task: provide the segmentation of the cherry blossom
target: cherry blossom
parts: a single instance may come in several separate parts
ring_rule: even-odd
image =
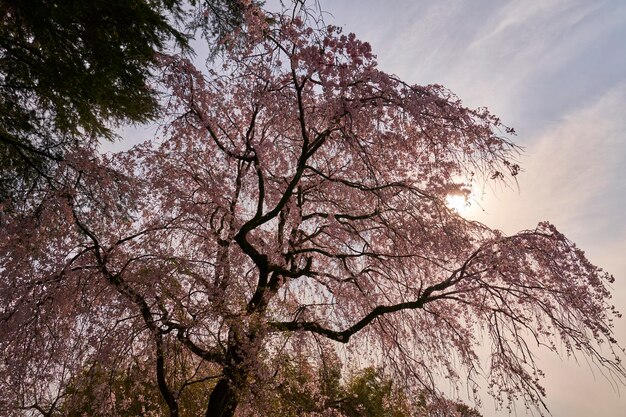
[[[161,137],[120,154],[102,156],[89,149],[77,149],[54,174],[54,183],[37,196],[37,206],[0,214],[0,353],[0,409],[6,415],[58,415],[76,400],[76,381],[94,381],[92,415],[110,415],[125,403],[118,392],[102,384],[102,373],[114,375],[137,364],[154,383],[170,417],[184,414],[180,399],[191,396],[205,407],[207,416],[230,416],[262,406],[262,398],[279,383],[279,359],[296,353],[323,362],[325,351],[336,350],[341,357],[381,368],[417,391],[441,397],[440,382],[474,391],[484,385],[504,407],[519,399],[543,412],[542,373],[534,359],[539,349],[585,356],[611,377],[623,381],[622,350],[613,338],[612,320],[619,315],[609,301],[612,276],[590,263],[584,253],[547,221],[511,236],[464,218],[446,204],[448,194],[467,189],[463,181],[508,181],[519,172],[516,146],[507,138],[514,133],[485,109],[467,109],[451,91],[439,85],[414,86],[380,70],[369,45],[333,26],[314,30],[298,15],[269,15],[251,7],[245,40],[203,72],[181,56],[160,56],[166,120]],[[484,365],[478,352],[486,350],[490,356]]]

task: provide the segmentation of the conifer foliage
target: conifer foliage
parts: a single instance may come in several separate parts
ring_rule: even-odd
[[[217,49],[221,38],[243,24],[242,7],[237,0],[212,0],[204,2],[195,0],[133,0],[121,1],[99,0],[82,1],[34,0],[1,0],[0,8],[0,203],[18,205],[23,202],[23,197],[56,182],[51,172],[74,148],[114,137],[111,128],[120,123],[139,123],[154,120],[159,114],[158,95],[153,82],[158,54],[177,50],[189,53],[188,39],[196,32],[202,33]]]

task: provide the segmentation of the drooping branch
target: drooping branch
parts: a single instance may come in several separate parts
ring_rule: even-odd
[[[117,289],[119,293],[138,307],[140,311],[145,324],[152,335],[155,345],[157,382],[160,392],[168,407],[169,411],[170,417],[178,417],[179,411],[178,400],[169,387],[165,373],[165,352],[163,338],[164,331],[157,326],[149,305],[141,294],[136,291],[125,282],[119,274],[115,274],[108,270],[106,259],[102,254],[102,249],[98,238],[78,217],[76,211],[72,209],[74,220],[77,226],[93,243],[93,253],[104,277]]]
[[[403,302],[391,305],[380,305],[375,307],[366,315],[349,327],[341,331],[333,330],[325,327],[316,322],[297,321],[285,322],[270,322],[269,325],[278,331],[306,331],[318,334],[339,342],[347,343],[353,335],[357,333],[369,325],[375,320],[383,316],[404,310],[414,310],[423,308],[426,304],[442,298],[446,296],[445,294],[439,295],[432,295],[438,291],[443,291],[452,286],[462,278],[465,270],[469,264],[469,260],[464,266],[457,270],[446,279],[435,285],[428,286],[416,300],[412,301]]]

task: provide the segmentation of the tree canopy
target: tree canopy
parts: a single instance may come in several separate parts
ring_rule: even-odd
[[[288,362],[299,357],[322,368],[332,355],[382,369],[408,397],[440,405],[436,415],[474,413],[442,399],[441,380],[475,394],[482,381],[501,405],[520,400],[542,412],[544,391],[534,352],[540,347],[585,355],[618,380],[626,377],[612,329],[615,312],[607,286],[614,278],[588,261],[583,252],[547,221],[511,236],[460,216],[446,205],[447,196],[465,192],[470,181],[505,181],[518,173],[517,149],[508,137],[513,132],[485,109],[467,109],[454,94],[440,85],[413,86],[379,69],[369,45],[333,26],[314,30],[296,13],[270,15],[257,7],[246,7],[243,12],[247,32],[236,48],[227,48],[222,61],[201,72],[184,56],[159,54],[160,86],[166,93],[162,137],[115,155],[98,155],[92,147],[79,146],[49,173],[57,185],[42,194],[39,211],[11,211],[0,216],[0,353],[0,410],[7,415],[58,415],[77,398],[76,381],[99,388],[89,390],[91,415],[111,415],[116,390],[153,388],[169,416],[191,414],[190,399],[208,416],[263,415],[288,378]],[[380,378],[379,391],[368,388],[368,378],[351,384],[360,405],[376,411],[382,397],[391,393]],[[138,388],[118,378],[139,370],[152,381]],[[477,351],[488,349],[489,361],[483,366]],[[101,384],[106,374],[117,384]]]
[[[189,37],[198,30],[217,45],[223,37],[243,24],[242,7],[238,1],[226,0],[197,1],[193,0],[139,0],[117,1],[104,0],[84,1],[2,0],[0,4],[0,181],[0,200],[3,204],[16,203],[26,194],[54,181],[51,170],[79,145],[114,137],[111,128],[120,123],[141,123],[153,120],[158,116],[158,95],[153,80],[158,54],[176,50],[191,53],[188,44]]]

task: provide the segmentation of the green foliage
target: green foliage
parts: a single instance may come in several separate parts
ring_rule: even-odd
[[[153,358],[134,358],[132,362],[108,371],[98,363],[76,377],[69,385],[65,397],[54,415],[69,417],[94,416],[108,416],[113,415],[121,417],[144,416],[162,416],[167,414],[167,408],[154,377]],[[184,416],[200,416],[206,412],[206,402],[205,393],[211,391],[215,384],[209,369],[193,363],[189,357],[180,356],[178,363],[171,369],[183,380],[177,381],[181,387],[179,394],[180,414]]]
[[[357,373],[350,379],[346,385],[346,396],[340,407],[346,417],[409,417],[411,409],[406,396],[403,392],[396,387],[391,379],[375,368],[367,368]]]
[[[111,412],[118,416],[161,415],[166,415],[166,405],[151,379],[146,379],[144,373],[146,369],[142,369],[138,363],[122,372],[107,372],[97,366],[91,369],[75,380],[74,384],[68,388],[68,398],[60,407],[60,414],[68,417],[95,416],[106,415]],[[109,402],[103,402],[101,398],[108,398]]]
[[[158,112],[158,95],[150,81],[159,54],[173,48],[189,52],[188,39],[198,29],[214,41],[243,22],[243,8],[237,0],[214,0],[204,2],[193,0],[0,0],[0,203],[6,206],[8,201],[18,200],[50,185],[52,169],[66,158],[67,153],[101,138],[113,138],[111,128],[120,123],[142,123],[154,119]]]
[[[127,0],[121,1],[99,0],[88,1],[42,0],[0,0],[0,201],[23,195],[30,188],[38,186],[36,179],[49,178],[50,165],[62,161],[68,151],[96,137],[111,137],[110,125],[122,122],[146,122],[157,114],[156,92],[147,85],[157,52],[164,50],[171,40],[184,48],[188,39],[171,23],[183,17],[182,0]]]
[[[276,388],[262,394],[263,400],[267,405],[264,410],[265,414],[279,417],[322,416],[349,417],[482,417],[479,412],[460,402],[454,402],[440,398],[434,399],[421,390],[415,395],[411,394],[408,388],[394,380],[379,368],[368,367],[343,374],[341,361],[331,352],[326,352],[326,357],[319,363],[314,364],[301,357],[282,357],[279,374],[279,382]]]
[[[156,105],[152,91],[146,87],[149,65],[153,63],[155,51],[161,51],[169,39],[173,38],[182,44],[186,42],[185,37],[168,22],[167,12],[179,17],[181,13],[179,1],[155,1],[137,0],[115,1],[106,0],[82,1],[3,0],[0,5],[3,18],[0,36],[0,45],[2,49],[3,105],[13,106],[19,117],[28,119],[29,113],[46,111],[61,132],[78,133],[79,128],[88,133],[106,133],[105,120],[120,120],[144,121],[153,115]]]
[[[334,416],[339,417],[482,417],[477,411],[461,403],[450,403],[453,414],[433,409],[425,394],[421,393],[415,398],[411,397],[405,389],[379,369],[370,367],[350,372],[348,376],[342,374],[342,364],[336,356],[330,355],[322,363],[314,364],[301,357],[281,357],[279,371],[273,388],[264,385],[259,396],[253,398],[255,412],[278,417]],[[135,359],[132,363],[112,371],[107,371],[97,364],[75,378],[66,391],[66,395],[55,414],[71,417],[116,415],[121,416],[158,416],[167,414],[167,409],[154,378],[150,360]],[[206,408],[206,393],[211,391],[216,381],[208,375],[214,374],[215,370],[200,370],[186,362],[179,371],[187,375],[194,367],[193,376],[185,382],[180,381],[182,388],[179,392],[180,416],[202,416]]]

